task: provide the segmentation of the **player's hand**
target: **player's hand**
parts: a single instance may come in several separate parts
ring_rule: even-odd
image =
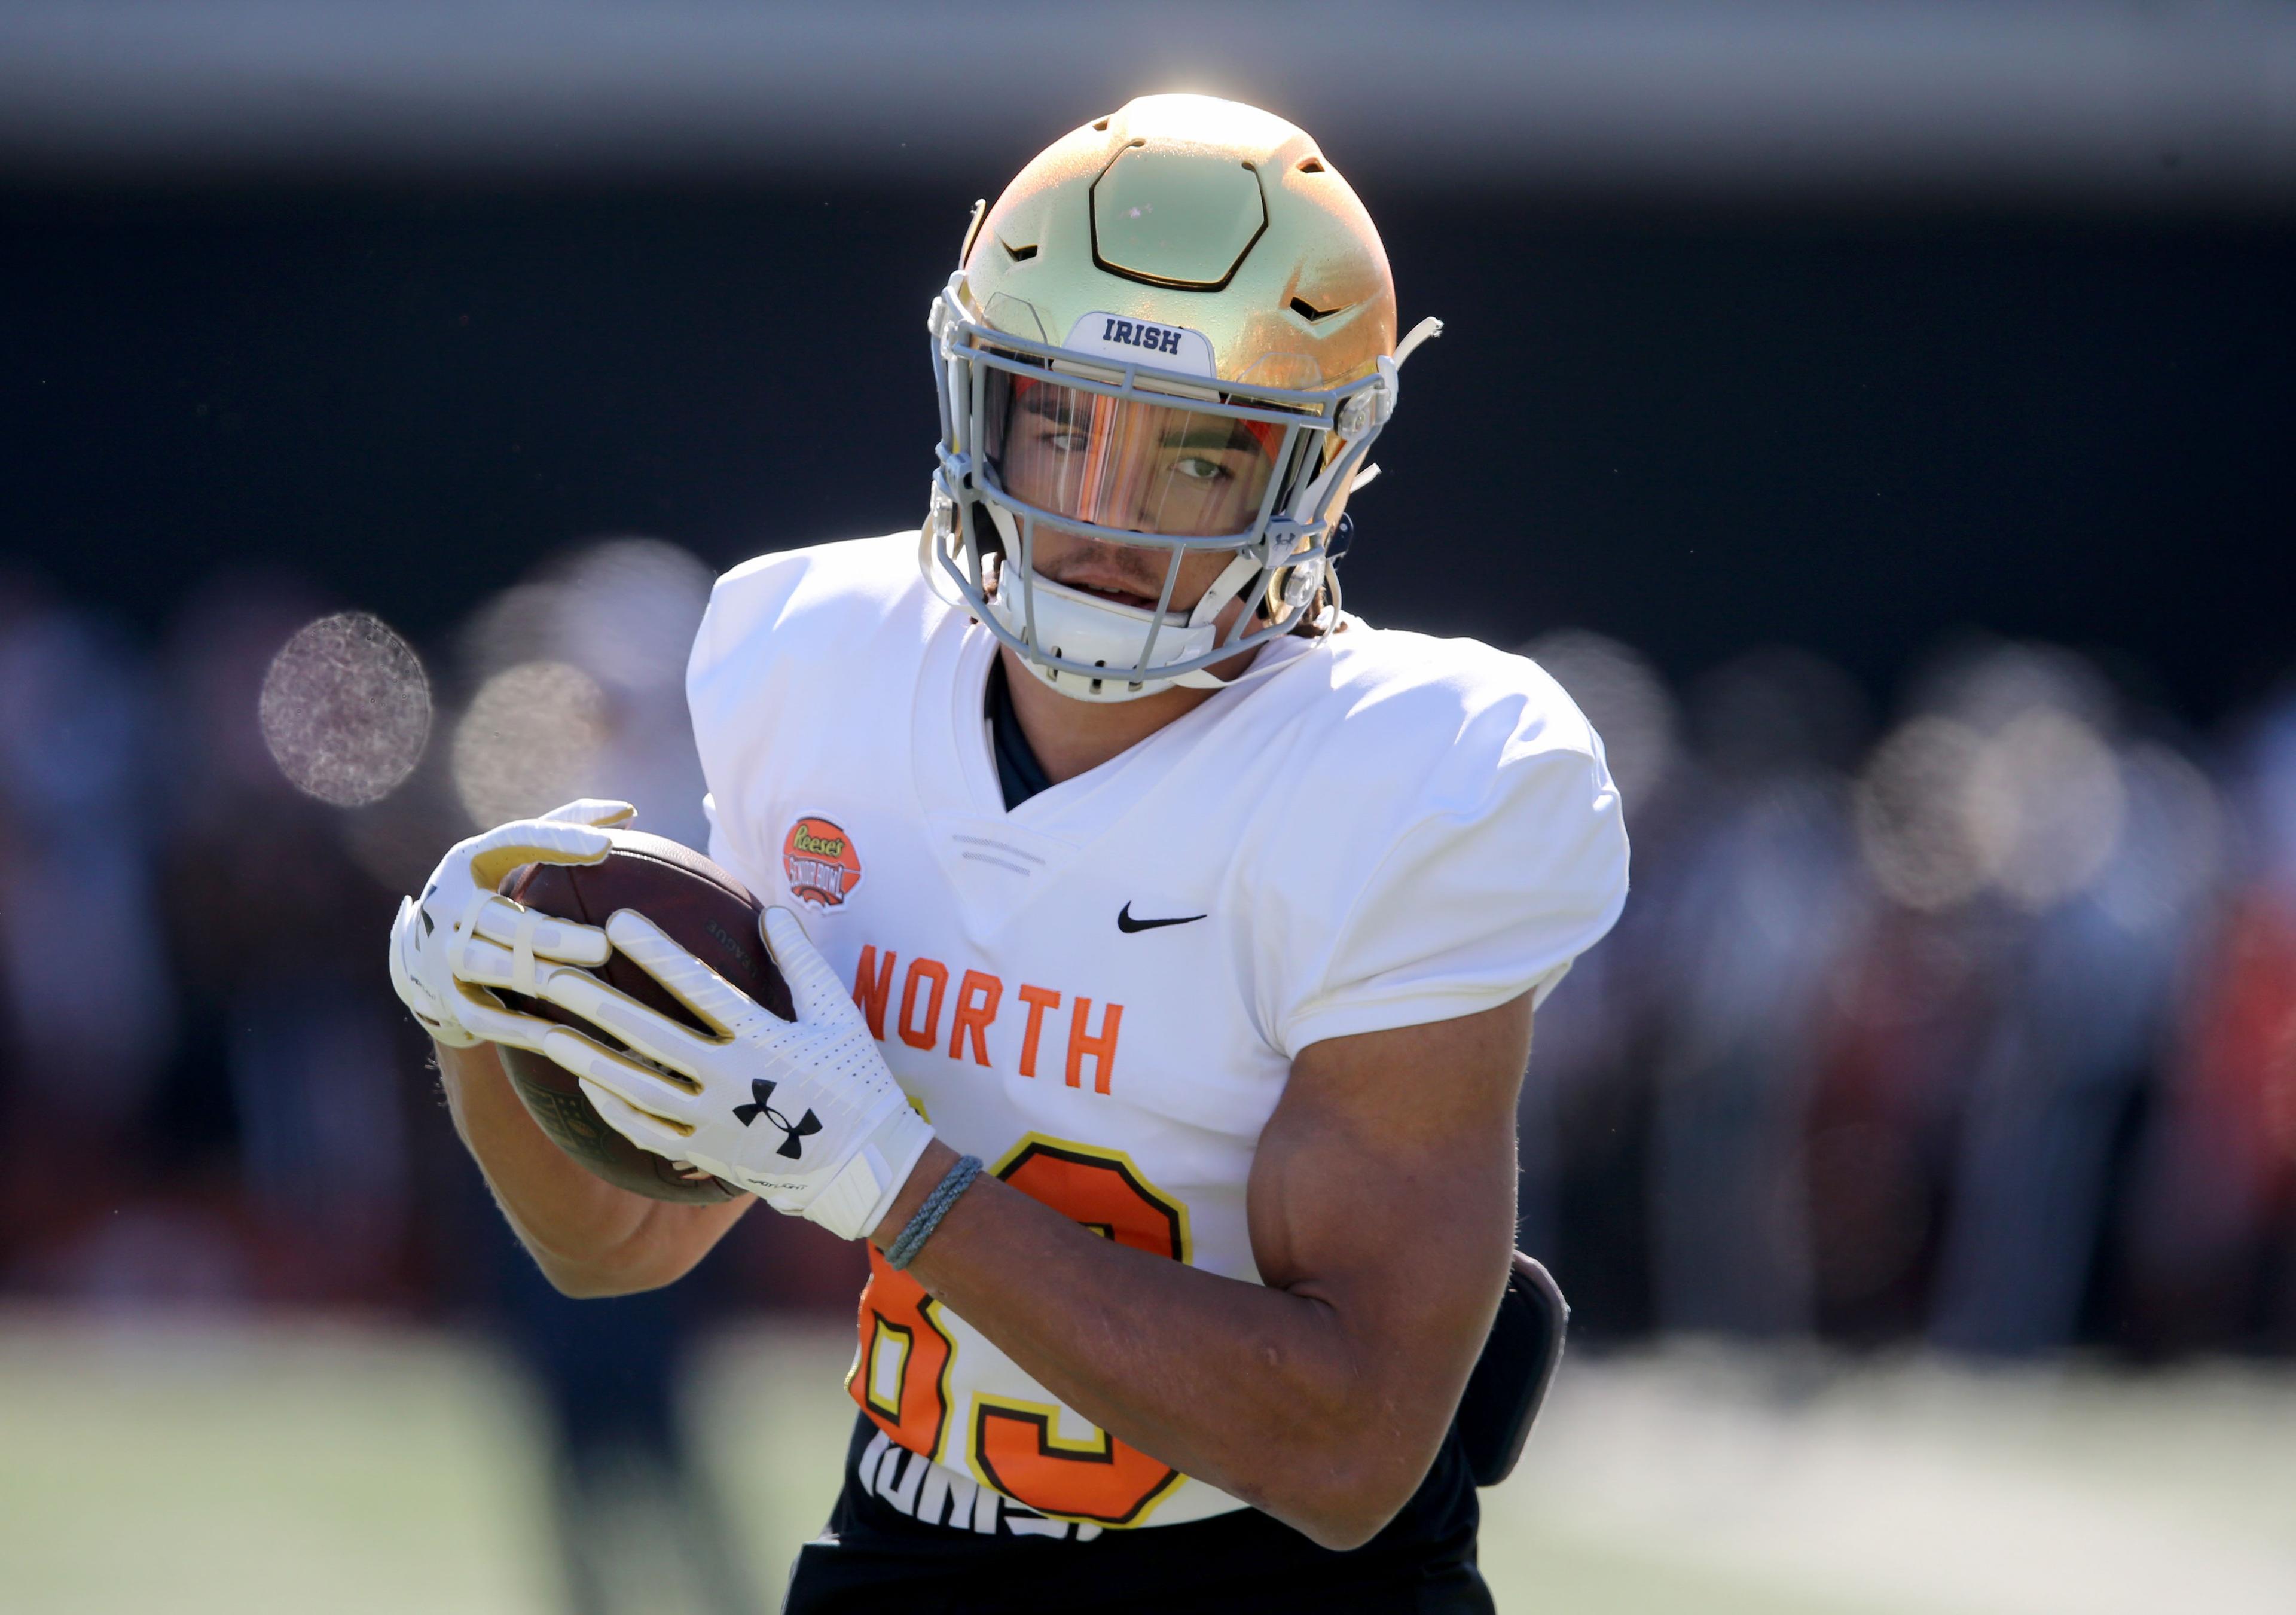
[[[610,957],[611,947],[602,930],[557,921],[497,895],[499,884],[513,869],[534,862],[586,865],[603,861],[612,845],[603,827],[631,820],[636,809],[625,802],[584,799],[536,818],[511,822],[459,843],[447,853],[417,898],[403,899],[392,930],[389,968],[398,995],[436,1040],[459,1048],[486,1040],[537,1051],[550,1023],[505,1008],[488,985],[535,991],[540,964],[597,965]]]
[[[618,911],[605,927],[614,947],[654,978],[715,1033],[698,1034],[579,971],[558,970],[544,975],[539,995],[603,1029],[661,1069],[651,1068],[574,1029],[553,1026],[542,1038],[541,1052],[583,1079],[580,1086],[605,1120],[642,1148],[689,1163],[751,1190],[780,1211],[803,1216],[850,1240],[873,1232],[933,1135],[887,1069],[860,1012],[789,912],[776,906],[762,917],[763,938],[790,987],[797,1019],[785,1021],[764,1009],[634,911]]]

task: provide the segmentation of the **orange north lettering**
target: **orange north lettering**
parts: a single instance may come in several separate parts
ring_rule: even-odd
[[[899,1036],[906,1045],[918,1049],[931,1049],[938,1041],[938,1024],[948,977],[947,968],[938,961],[921,956],[914,959],[905,981],[898,1028]],[[917,1026],[914,1013],[920,982],[930,981],[931,989],[922,1026]]]
[[[1000,977],[968,968],[960,985],[953,1018],[948,1055],[953,1059],[961,1059],[963,1045],[969,1031],[975,1062],[985,1067],[991,1064],[986,1047],[985,1030],[994,1021],[1004,992]]]
[[[1096,1036],[1086,1034],[1092,999],[1079,996],[1073,1006],[1066,1065],[1066,1084],[1071,1087],[1079,1087],[1082,1062],[1087,1055],[1095,1060],[1094,1090],[1102,1095],[1109,1093],[1123,1006],[1111,1002],[1103,1006],[1101,1031]]]
[[[873,1037],[882,1042],[884,1037],[884,1018],[897,955],[889,951],[882,956],[882,965],[873,972],[873,965],[879,963],[874,945],[865,945],[859,956],[852,994],[857,1005],[862,1009]]]
[[[1060,1004],[1062,996],[1057,992],[1024,983],[1018,988],[1018,996],[1029,1005],[1018,1069],[1021,1077],[1032,1078],[1036,1076],[1036,1063],[1044,1014]]]

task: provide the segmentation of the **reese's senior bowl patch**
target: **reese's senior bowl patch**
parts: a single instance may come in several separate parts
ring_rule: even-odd
[[[840,906],[861,878],[862,867],[850,836],[834,822],[813,815],[799,817],[788,831],[783,848],[784,873],[794,897],[816,908],[826,909]]]

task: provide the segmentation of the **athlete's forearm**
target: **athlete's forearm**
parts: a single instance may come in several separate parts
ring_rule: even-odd
[[[553,1284],[572,1296],[608,1296],[658,1287],[683,1276],[751,1202],[746,1196],[719,1206],[682,1206],[645,1199],[597,1178],[559,1149],[533,1120],[505,1077],[495,1045],[480,1043],[466,1049],[435,1044],[441,1082],[456,1131],[478,1164],[507,1221]]]
[[[1432,1446],[1403,1431],[1382,1374],[1382,1354],[1352,1338],[1340,1312],[1324,1301],[1212,1274],[1108,1241],[1004,1184],[984,1176],[956,1202],[910,1268],[911,1275],[1063,1401],[1124,1442],[1271,1513],[1326,1545],[1345,1548],[1368,1538],[1414,1489],[1432,1456]],[[873,1239],[888,1247],[956,1157],[936,1142]]]

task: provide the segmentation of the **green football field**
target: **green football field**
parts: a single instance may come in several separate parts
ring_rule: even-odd
[[[1680,1347],[1568,1362],[1518,1477],[1486,1497],[1485,1561],[1503,1610],[1718,1615],[2113,1615],[2179,1609],[2228,1615],[2296,1611],[2296,1373],[2222,1365],[2148,1376]],[[537,1416],[523,1387],[482,1342],[289,1318],[252,1324],[0,1312],[0,1608],[17,1615],[301,1611],[536,1615],[564,1607]],[[850,1412],[840,1383],[849,1344],[834,1332],[774,1330],[723,1337],[707,1352],[686,1403],[759,1607],[771,1610],[789,1557],[826,1512]],[[586,1525],[631,1610],[691,1609],[660,1499],[636,1492]]]

